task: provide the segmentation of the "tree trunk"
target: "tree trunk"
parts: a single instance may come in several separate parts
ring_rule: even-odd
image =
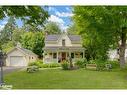
[[[121,41],[121,43],[119,49],[119,55],[120,67],[123,68],[125,67],[125,56],[126,42],[126,28],[122,28]]]

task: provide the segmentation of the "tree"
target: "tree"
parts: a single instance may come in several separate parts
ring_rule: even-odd
[[[45,31],[49,34],[60,34],[61,32],[61,30],[59,26],[56,22],[48,22],[45,26]]]
[[[76,26],[77,25],[72,24],[74,25],[69,26],[67,29],[67,33],[70,34],[78,34],[77,31],[78,33]]]
[[[4,43],[8,41],[12,40],[12,35],[14,28],[15,30],[17,26],[15,21],[14,17],[10,17],[8,20],[7,24],[5,25],[1,32],[0,41],[1,39],[3,43]]]
[[[2,19],[8,16],[8,17],[13,16],[15,18],[19,18],[24,21],[25,24],[28,24],[34,26],[39,26],[40,24],[40,26],[44,25],[45,20],[49,17],[49,16],[48,12],[43,9],[42,7],[38,6],[1,6],[0,9],[0,19]]]
[[[124,56],[125,52],[126,40],[127,26],[127,22],[126,18],[127,14],[127,7],[123,6],[115,7],[107,6],[85,7],[81,7],[77,6],[79,7],[74,7],[74,22],[75,20],[77,27],[78,25],[78,30],[79,30],[81,34],[86,34],[88,35],[93,33],[94,31],[97,35],[97,41],[101,43],[100,46],[100,50],[104,51],[108,51],[109,48],[111,48],[111,46],[119,46],[120,52],[119,50],[119,54],[120,64],[121,68],[124,68],[125,62],[125,58]],[[94,37],[92,37],[90,38],[94,40]],[[121,41],[121,43],[118,42]],[[106,55],[106,52],[105,53]]]
[[[16,24],[12,23],[16,21],[13,20],[17,19],[21,19],[24,23],[22,24],[27,25],[29,25],[29,27],[35,27],[36,30],[39,26],[39,29],[43,27],[45,22],[49,16],[48,12],[43,9],[43,7],[39,6],[1,6],[0,9],[0,20],[5,19],[3,18],[9,17],[10,19],[6,25],[5,26],[3,30],[2,31],[4,32],[0,32],[0,49],[4,49],[9,50],[7,49],[6,48],[6,44],[10,44],[11,43],[10,47],[9,48],[13,47],[18,42],[20,38],[20,34],[21,34],[23,33],[18,31],[21,31],[17,29],[19,28],[14,29],[16,28],[12,27],[12,26]],[[11,25],[10,24],[11,21]],[[21,30],[22,32],[22,28]],[[13,41],[10,41],[11,40]]]
[[[23,47],[32,51],[38,55],[40,56],[38,57],[42,57],[43,50],[42,49],[44,46],[44,36],[43,32],[28,32],[24,33],[21,37],[21,38],[20,42]]]

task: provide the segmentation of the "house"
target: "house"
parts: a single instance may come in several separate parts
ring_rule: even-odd
[[[6,64],[6,66],[27,66],[29,62],[33,62],[33,61],[37,60],[38,56],[34,53],[31,51],[30,50],[19,47],[16,47],[14,48],[10,51],[7,53]]]
[[[109,60],[118,60],[119,59],[119,55],[117,49],[113,49],[115,50],[109,50],[108,54]],[[125,59],[127,62],[127,49],[125,49]]]
[[[45,38],[45,47],[42,49],[44,50],[43,57],[43,62],[46,63],[59,63],[64,60],[68,60],[69,57],[71,57],[73,62],[78,59],[84,58],[85,52],[85,48],[82,47],[82,43],[81,36],[77,35],[69,35],[65,33],[61,33],[63,34],[55,35],[47,35]]]

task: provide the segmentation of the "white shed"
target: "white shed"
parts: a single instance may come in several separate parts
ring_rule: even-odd
[[[33,62],[37,60],[38,56],[34,53],[31,51],[30,50],[19,47],[15,47],[15,48],[8,52],[7,55],[6,62],[6,66],[27,66],[29,62]]]

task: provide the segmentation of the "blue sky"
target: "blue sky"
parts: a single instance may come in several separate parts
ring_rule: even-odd
[[[47,6],[49,7],[45,7],[45,11],[46,10],[49,12],[50,16],[48,19],[48,21],[50,21],[57,22],[60,27],[63,31],[66,31],[67,27],[72,24],[71,17],[73,16],[72,11],[72,7],[70,6]],[[9,18],[4,18],[6,19],[0,20],[0,29],[2,29],[7,22],[7,19]],[[17,23],[20,28],[22,25],[22,21],[20,20],[16,20]]]

